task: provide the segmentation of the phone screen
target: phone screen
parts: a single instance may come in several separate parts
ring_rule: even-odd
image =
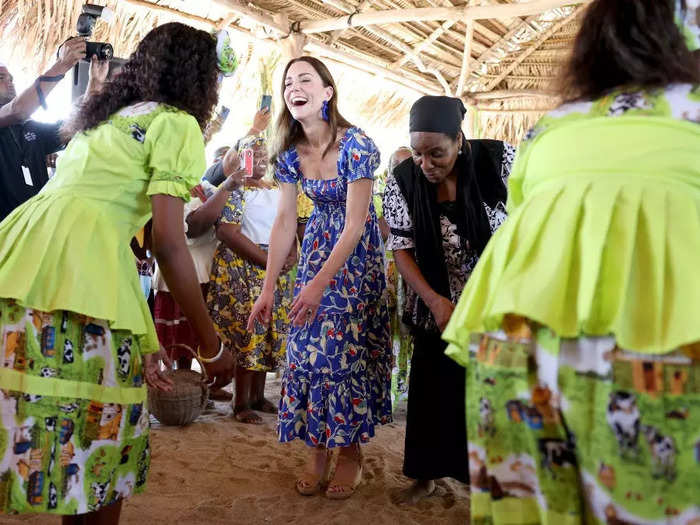
[[[260,108],[261,110],[267,108],[269,111],[271,104],[271,95],[263,94],[262,97],[261,104]]]

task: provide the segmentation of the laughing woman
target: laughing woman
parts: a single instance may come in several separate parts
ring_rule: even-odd
[[[285,108],[277,124],[281,142],[275,153],[277,179],[280,183],[282,195],[271,237],[263,292],[253,308],[248,329],[253,330],[255,321],[268,323],[272,310],[275,284],[295,238],[297,215],[296,198],[298,181],[315,205],[304,234],[293,305],[289,315],[293,323],[287,345],[287,367],[283,378],[279,417],[279,438],[282,443],[302,438],[312,450],[307,473],[296,482],[297,491],[305,495],[316,494],[328,480],[330,448],[340,448],[334,478],[326,491],[327,497],[337,499],[350,497],[360,482],[362,470],[359,444],[368,442],[375,432],[375,425],[391,421],[390,381],[391,377],[391,352],[388,309],[381,301],[385,287],[383,245],[376,215],[371,201],[374,173],[379,163],[379,153],[371,139],[344,119],[337,111],[337,91],[331,75],[323,63],[311,56],[291,60],[285,69],[282,88]]]
[[[134,267],[129,242],[136,232],[153,216],[153,251],[171,290],[198,334],[207,372],[221,383],[232,377],[232,356],[220,352],[221,346],[206,309],[184,238],[183,205],[205,168],[202,132],[217,98],[217,40],[207,33],[174,22],[152,30],[138,46],[118,77],[84,104],[66,131],[75,133],[52,178],[42,192],[15,210],[0,225],[0,353],[3,357],[0,374],[0,512],[19,513],[42,512],[63,515],[63,523],[118,523],[123,499],[144,490],[150,461],[149,427],[144,378],[151,386],[169,387],[158,370],[158,338]]]

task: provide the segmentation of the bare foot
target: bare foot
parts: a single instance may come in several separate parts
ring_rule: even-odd
[[[216,401],[231,401],[233,398],[233,394],[223,389],[219,388],[211,391],[209,398]]]
[[[262,399],[252,404],[251,407],[253,409],[265,413],[273,414],[277,414],[278,410],[277,406],[270,401],[263,397]]]
[[[248,407],[241,407],[239,408],[234,408],[234,418],[239,422],[249,424],[254,424],[258,425],[263,422],[261,417],[254,411]]]
[[[401,491],[393,498],[395,503],[399,505],[414,505],[423,499],[431,496],[435,492],[436,486],[434,480],[416,480],[411,486]]]

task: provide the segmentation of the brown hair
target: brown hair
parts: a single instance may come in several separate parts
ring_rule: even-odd
[[[700,72],[675,22],[675,0],[594,0],[587,8],[569,60],[565,66],[560,84],[560,91],[564,101],[595,100],[620,87],[631,87],[639,89],[659,88],[674,83],[700,83]]]
[[[336,140],[338,128],[349,128],[353,125],[339,113],[337,105],[338,91],[330,72],[323,62],[311,56],[303,56],[291,60],[287,63],[282,76],[281,94],[282,98],[281,105],[282,109],[276,123],[276,134],[270,157],[272,164],[276,163],[279,155],[300,141],[304,136],[304,132],[300,123],[293,118],[284,100],[285,82],[288,70],[294,63],[302,61],[310,64],[320,76],[324,87],[333,87],[333,93],[328,103],[329,124],[331,131],[331,138],[323,153],[324,157],[332,148]]]
[[[82,105],[75,116],[62,128],[62,135],[67,139],[76,133],[96,127],[119,110],[134,103],[150,101],[165,103],[188,113],[198,121],[200,128],[204,130],[218,99],[216,42],[212,36],[205,32],[180,23],[168,23],[151,30],[138,45],[136,50],[113,81],[108,83],[100,93],[90,96]]]

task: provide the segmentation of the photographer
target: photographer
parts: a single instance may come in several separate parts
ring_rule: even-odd
[[[61,123],[49,124],[41,123],[28,119],[40,105],[45,106],[45,98],[61,79],[80,59],[85,58],[85,38],[71,38],[64,43],[59,50],[57,61],[31,86],[16,96],[12,75],[4,64],[0,63],[0,222],[4,219],[12,210],[39,192],[48,180],[46,156],[61,149],[63,144],[58,132]],[[108,72],[108,62],[99,62],[93,58],[90,67],[90,76],[89,93],[99,90]]]

